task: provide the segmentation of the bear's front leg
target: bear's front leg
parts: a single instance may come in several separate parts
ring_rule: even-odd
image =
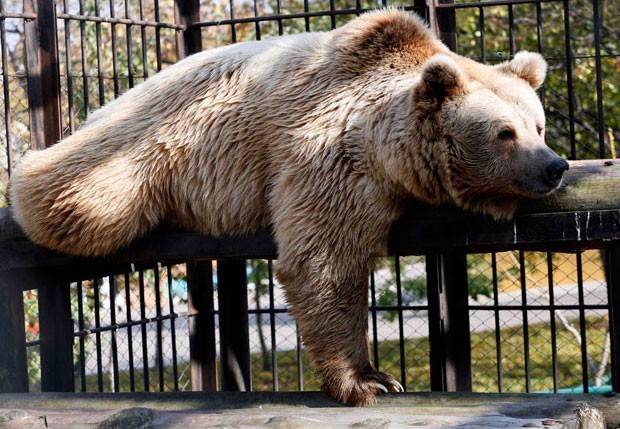
[[[278,278],[284,284],[290,306],[290,311],[297,321],[299,332],[305,345],[309,351],[319,374],[323,379],[322,389],[334,398],[349,405],[358,406],[373,405],[376,401],[376,394],[403,391],[402,387],[391,375],[377,371],[371,363],[368,338],[368,277],[370,264],[368,259],[352,258],[342,260],[319,254],[313,256],[305,255],[295,261],[282,260],[278,268]]]

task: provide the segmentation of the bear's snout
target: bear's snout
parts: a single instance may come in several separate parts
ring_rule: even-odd
[[[557,185],[561,180],[565,171],[569,170],[569,165],[567,161],[560,157],[554,154],[554,158],[546,165],[545,172],[546,178],[551,185]]]

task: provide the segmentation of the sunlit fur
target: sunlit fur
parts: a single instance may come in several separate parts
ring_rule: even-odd
[[[534,54],[495,68],[474,63],[449,52],[416,17],[392,9],[369,13],[332,32],[282,37],[260,42],[242,43],[197,54],[175,64],[94,113],[78,131],[48,150],[27,154],[13,175],[10,188],[13,216],[33,240],[51,248],[77,255],[104,255],[115,251],[165,221],[214,236],[243,233],[272,226],[279,249],[278,278],[284,284],[292,312],[327,392],[342,402],[354,405],[373,404],[381,384],[395,391],[389,375],[377,372],[370,363],[367,335],[367,280],[374,256],[384,253],[389,226],[400,214],[403,201],[412,196],[431,203],[450,202],[499,217],[512,214],[516,192],[510,181],[514,172],[527,173],[527,166],[509,167],[517,142],[503,149],[494,140],[499,112],[533,142],[530,129],[545,118],[532,88],[544,75],[544,61]],[[474,126],[479,128],[474,141],[462,141]]]

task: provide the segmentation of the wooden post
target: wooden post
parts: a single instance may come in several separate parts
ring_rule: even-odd
[[[427,255],[427,284],[428,288],[430,353],[431,375],[431,391],[455,391],[466,392],[472,390],[471,369],[471,358],[468,301],[467,268],[465,255],[457,254]]]
[[[31,148],[36,149],[43,149],[51,146],[61,139],[60,99],[60,86],[55,7],[55,2],[47,0],[24,0],[24,12],[37,13],[37,21],[25,22],[26,61],[29,91],[28,92],[31,136]],[[48,272],[42,275],[35,275],[30,279],[33,288],[39,287],[39,315],[41,330],[41,349],[42,391],[73,391],[73,325],[71,321],[69,286],[61,282],[56,272]]]
[[[221,366],[222,370],[221,387],[224,391],[251,391],[250,363],[248,320],[246,260],[233,260],[231,261],[218,261],[217,269],[218,283]]]
[[[22,286],[18,275],[14,271],[0,272],[0,393],[28,392],[28,380],[24,314]]]
[[[213,275],[211,261],[192,261],[187,263],[188,299],[189,310],[196,315],[190,319],[189,329],[190,341],[191,377],[193,391],[217,391],[217,362],[213,292]],[[200,21],[200,0],[175,0],[175,22],[186,27],[184,31],[177,31],[176,40],[177,56],[179,60],[202,50],[201,35],[200,27],[191,27],[192,23]]]
[[[471,391],[471,360],[468,303],[467,259],[465,254],[442,254],[435,256],[427,256],[428,285],[434,289],[429,291],[429,305],[433,304],[433,308],[428,310],[431,326],[431,348],[435,349],[431,354],[431,380],[432,390],[451,391]],[[427,0],[430,24],[440,39],[453,51],[457,51],[457,39],[455,11],[451,8],[441,8],[441,4],[453,4],[454,0]],[[435,321],[430,318],[439,317]]]
[[[217,365],[214,310],[212,270],[211,261],[193,261],[187,263],[188,301],[189,313],[195,315],[189,319],[190,350],[192,391],[217,391]]]
[[[186,26],[185,31],[176,33],[176,39],[177,55],[179,59],[183,58],[194,53],[202,51],[201,31],[201,27],[191,27],[192,24],[200,21],[200,4],[199,0],[175,0],[175,19],[176,23]]]
[[[60,104],[60,83],[55,10],[55,2],[48,0],[23,0],[24,13],[37,13],[37,20],[25,22],[25,46],[27,75],[31,141],[31,149],[43,149],[56,143],[61,137]]]
[[[68,283],[61,281],[52,281],[46,280],[47,276],[41,275],[36,281],[38,288],[40,337],[41,373],[41,390],[45,392],[75,392],[74,382],[73,351],[73,321],[71,315],[70,288]]]

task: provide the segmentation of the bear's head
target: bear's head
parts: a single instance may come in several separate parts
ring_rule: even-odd
[[[546,196],[559,187],[564,172],[568,169],[568,163],[545,145],[545,120],[543,108],[535,91],[542,85],[546,72],[546,63],[539,54],[523,52],[516,54],[513,60],[494,66],[483,65],[453,54],[437,54],[424,63],[419,80],[414,89],[413,99],[417,130],[433,147],[433,152],[438,160],[437,173],[443,182],[443,188],[453,202],[466,209],[489,214],[496,218],[513,216],[519,198],[533,198]]]

